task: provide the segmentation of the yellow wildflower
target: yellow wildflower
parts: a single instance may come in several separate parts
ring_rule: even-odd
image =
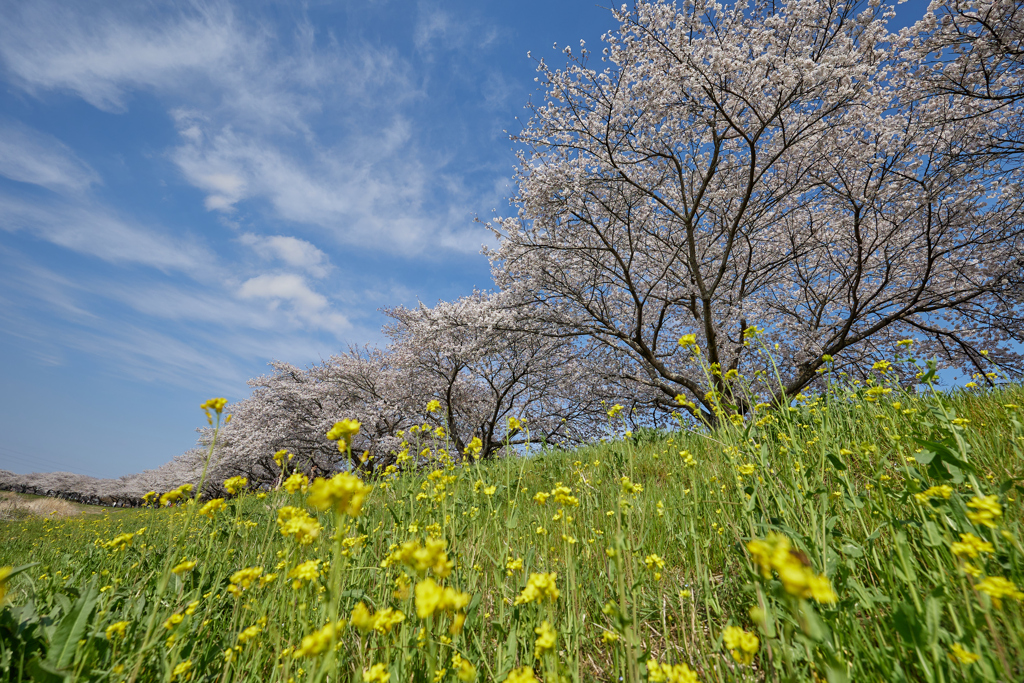
[[[973,513],[968,511],[967,516],[970,521],[975,524],[987,526],[991,528],[995,528],[999,518],[1002,514],[1002,508],[996,495],[990,495],[988,496],[975,496],[967,503],[967,507],[974,509]]]
[[[197,563],[196,561],[190,561],[186,560],[181,562],[171,569],[172,573],[177,574],[182,574],[191,570],[194,569]]]
[[[374,626],[374,620],[369,610],[362,600],[355,607],[351,614],[350,624],[365,634],[372,630]]]
[[[179,677],[187,677],[192,668],[192,664],[191,660],[187,660],[176,665],[172,671],[170,679],[172,681]]]
[[[322,653],[332,646],[344,629],[346,625],[344,619],[337,622],[330,622],[317,631],[304,637],[299,645],[292,654],[293,658],[308,657],[312,657]]]
[[[525,666],[510,671],[507,678],[505,679],[505,683],[536,683],[537,680],[531,667]]]
[[[224,398],[214,398],[208,400],[201,404],[201,409],[205,411],[212,410],[219,414],[220,414],[228,401]]]
[[[476,667],[467,660],[462,657],[458,652],[453,652],[452,659],[452,667],[460,681],[467,683],[475,680],[477,674]]]
[[[248,484],[247,478],[240,476],[234,476],[224,480],[223,485],[224,489],[231,495],[235,495],[240,491],[246,488]]]
[[[319,558],[301,563],[288,572],[287,578],[293,579],[292,585],[295,590],[299,589],[302,585],[302,581],[315,581],[319,575]]]
[[[1001,599],[1008,597],[1019,601],[1024,599],[1024,593],[1019,590],[1015,584],[1002,577],[987,577],[974,586],[974,589],[989,596],[996,607],[1001,608]]]
[[[950,547],[953,554],[962,557],[978,558],[980,552],[990,553],[994,552],[994,546],[989,542],[987,542],[972,534],[960,534],[960,541],[952,543]]]
[[[216,498],[210,500],[201,507],[199,511],[200,515],[206,516],[211,519],[213,518],[214,514],[225,507],[225,500],[222,498]]]
[[[947,655],[950,659],[954,660],[966,665],[972,664],[976,662],[980,659],[980,656],[965,649],[959,643],[955,643],[951,646],[950,651]]]
[[[513,572],[521,570],[523,567],[523,562],[522,558],[516,558],[514,559],[510,557],[506,563],[506,572],[507,576],[512,576]]]
[[[359,515],[366,496],[371,492],[373,487],[366,485],[357,477],[347,472],[342,472],[327,480],[318,477],[309,487],[309,494],[308,499],[309,504],[320,510],[334,509],[337,513],[343,513],[353,517]]]
[[[350,446],[352,437],[358,433],[361,425],[357,420],[351,419],[345,419],[335,423],[331,429],[326,434],[327,439],[338,442],[338,447],[340,451]]]
[[[105,630],[106,639],[111,640],[115,637],[124,637],[126,629],[130,622],[126,621],[120,621],[108,626]]]
[[[938,498],[949,499],[953,492],[953,488],[948,485],[941,485],[937,486],[933,486],[922,492],[913,495],[917,503],[924,504],[931,498]]]
[[[539,504],[544,505],[551,494],[547,492],[538,492],[534,495],[533,500]]]
[[[526,587],[522,592],[515,600],[514,604],[522,604],[542,601],[544,597],[547,597],[553,602],[557,600],[561,593],[556,586],[557,573],[531,573]]]
[[[281,534],[286,537],[291,536],[301,545],[309,545],[318,537],[321,529],[319,522],[304,510],[293,506],[284,506],[277,511],[277,521]]]
[[[759,640],[755,634],[744,631],[742,628],[735,626],[729,626],[722,633],[723,642],[735,661],[743,665],[750,665],[759,647]]]
[[[534,629],[536,635],[538,636],[535,642],[535,648],[534,655],[536,659],[541,659],[545,652],[553,649],[556,643],[557,633],[549,621],[544,620],[540,626]]]
[[[305,491],[309,481],[303,473],[295,472],[288,477],[282,484],[286,491],[291,494],[295,494],[299,491]]]
[[[426,408],[427,412],[432,413],[437,412],[441,407],[441,403],[437,400],[432,400],[427,403]]]
[[[169,491],[160,496],[159,500],[160,506],[167,506],[177,501],[191,492],[193,487],[192,484],[184,484],[171,491]]]
[[[807,565],[805,556],[792,548],[790,539],[782,535],[773,533],[763,540],[754,540],[746,544],[754,562],[760,569],[763,578],[770,579],[774,570],[787,592],[798,597],[811,598],[820,603],[834,603],[837,597],[828,578],[823,575],[818,575]]]
[[[700,683],[697,675],[684,663],[673,665],[667,664],[661,664],[653,659],[647,661],[648,679],[651,683]]]
[[[387,666],[382,663],[377,663],[368,669],[364,669],[362,673],[362,678],[365,683],[387,683],[390,679],[390,673]]]
[[[262,628],[258,625],[252,625],[240,632],[237,638],[238,642],[243,645],[257,637],[262,630]]]
[[[736,468],[740,474],[746,476],[750,476],[755,472],[756,468],[754,464],[748,463],[746,464],[740,465]]]
[[[184,616],[179,613],[171,615],[164,623],[163,627],[168,630],[170,630],[174,628],[178,625],[184,620]]]
[[[429,538],[422,547],[418,540],[407,541],[394,551],[380,564],[384,567],[389,567],[397,563],[405,564],[422,576],[428,569],[441,579],[449,575],[455,564],[449,559],[445,549],[446,544],[443,539]]]

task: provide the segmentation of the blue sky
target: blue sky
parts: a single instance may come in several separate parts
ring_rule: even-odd
[[[615,27],[610,13],[592,0],[493,2],[228,2],[126,3],[7,1],[0,6],[0,384],[0,468],[18,472],[64,470],[97,476],[116,476],[158,466],[192,446],[203,419],[198,403],[215,395],[237,400],[248,394],[246,379],[263,373],[272,358],[305,365],[355,344],[381,341],[379,307],[451,299],[491,285],[488,264],[478,251],[491,236],[473,220],[506,210],[514,159],[506,131],[518,131],[527,100],[539,96],[530,51],[557,64],[553,43],[599,47],[601,33]],[[925,2],[910,2],[900,8],[901,25],[920,17]]]

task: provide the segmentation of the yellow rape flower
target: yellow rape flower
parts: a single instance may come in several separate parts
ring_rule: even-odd
[[[615,404],[611,409],[607,411],[608,418],[615,419],[623,409],[623,406],[619,404]]]
[[[918,503],[923,504],[927,502],[931,498],[938,498],[949,499],[953,492],[953,488],[948,485],[941,485],[937,486],[933,486],[922,492],[914,494],[914,498]]]
[[[983,540],[973,534],[960,534],[960,541],[952,543],[950,547],[953,554],[960,557],[964,557],[977,558],[981,552],[990,553],[994,552],[994,545]]]
[[[371,492],[373,487],[365,484],[357,477],[347,472],[342,472],[327,480],[318,477],[309,487],[309,495],[307,499],[310,505],[320,510],[334,509],[338,513],[343,513],[353,517],[359,515],[366,496]]]
[[[441,407],[441,403],[437,400],[432,400],[427,403],[426,408],[427,412],[432,413],[437,412]]]
[[[967,513],[967,517],[972,523],[986,526],[991,528],[995,528],[999,518],[1002,514],[1002,508],[996,495],[991,495],[987,496],[975,496],[967,503],[967,507],[971,508],[975,511]]]
[[[126,629],[130,622],[128,621],[119,621],[108,626],[105,630],[105,635],[108,640],[112,640],[116,637],[121,638],[125,636]]]
[[[476,667],[457,652],[453,652],[452,659],[452,667],[460,681],[465,683],[469,683],[475,679],[477,674]]]
[[[424,619],[439,611],[455,612],[463,609],[468,605],[471,598],[470,594],[462,592],[450,587],[441,587],[430,577],[417,583],[414,591],[415,595],[415,604],[418,618]]]
[[[764,579],[770,579],[773,571],[777,573],[779,579],[788,593],[803,598],[811,598],[820,603],[833,603],[838,599],[827,576],[815,574],[812,569],[805,564],[806,560],[801,553],[793,549],[789,538],[779,534],[771,533],[763,540],[754,540],[746,544],[754,562],[759,568]]]
[[[194,569],[197,563],[196,561],[191,561],[187,560],[181,562],[171,569],[172,573],[179,575]]]
[[[535,642],[535,649],[534,653],[535,659],[541,659],[545,652],[554,649],[557,637],[557,633],[549,621],[544,620],[540,626],[534,629],[536,635],[538,636]]]
[[[673,665],[659,663],[653,659],[647,661],[648,679],[651,683],[700,683],[697,675],[684,663]]]
[[[305,491],[309,482],[308,478],[303,473],[296,472],[291,475],[283,482],[283,486],[288,493],[294,494],[301,490],[301,491]]]
[[[285,462],[290,462],[294,457],[294,455],[290,453],[285,449],[281,449],[276,452],[273,457],[275,462],[279,468],[283,468]]]
[[[163,627],[168,630],[174,629],[178,625],[184,620],[184,616],[181,613],[171,615],[164,623]]]
[[[980,659],[980,656],[965,649],[959,643],[955,643],[951,646],[950,651],[947,655],[950,659],[954,660],[966,665],[972,664],[976,662]]]
[[[292,585],[295,590],[299,589],[302,585],[302,581],[315,581],[319,575],[319,558],[301,563],[288,572],[287,578],[293,579]]]
[[[235,495],[240,491],[246,488],[248,484],[247,478],[240,476],[233,476],[224,481],[223,485],[226,491],[231,495]]]
[[[335,423],[331,429],[326,434],[327,439],[338,442],[338,447],[340,451],[350,446],[352,437],[358,433],[361,425],[357,420],[351,419],[345,419]]]
[[[344,619],[337,622],[330,622],[317,631],[302,638],[300,646],[296,648],[292,654],[293,658],[308,657],[316,656],[324,652],[332,646],[346,626]]]
[[[167,492],[160,496],[159,501],[161,507],[167,506],[179,500],[187,495],[193,488],[192,484],[184,484],[175,489]]]
[[[201,507],[198,513],[211,519],[213,518],[214,514],[225,507],[225,500],[222,498],[216,498],[210,500]]]
[[[510,671],[504,683],[536,683],[537,680],[531,667],[525,666]]]
[[[1002,604],[1001,599],[1008,597],[1019,601],[1024,599],[1024,593],[1019,590],[1015,584],[1002,577],[987,577],[974,586],[974,589],[989,596],[996,607],[1001,608]]]
[[[170,680],[173,681],[180,677],[187,677],[192,668],[192,664],[191,660],[187,660],[180,663],[173,668]]]
[[[723,630],[722,634],[723,642],[736,662],[743,665],[750,665],[759,647],[759,640],[755,634],[745,631],[741,628],[736,626],[730,626]]]
[[[322,527],[317,520],[308,514],[305,510],[292,506],[284,506],[277,511],[277,521],[281,534],[286,537],[292,536],[301,545],[309,545],[318,537]]]
[[[561,593],[556,586],[557,573],[531,573],[526,587],[522,592],[515,600],[515,605],[542,601],[544,597],[547,597],[553,602],[557,600]]]
[[[435,538],[430,538],[422,546],[418,540],[407,541],[382,561],[381,566],[386,568],[398,563],[402,563],[416,571],[421,577],[428,570],[432,571],[437,577],[444,578],[448,576],[455,565],[449,559],[445,549],[446,544],[443,539]]]
[[[390,673],[387,666],[382,663],[377,663],[368,669],[364,669],[362,673],[362,678],[365,683],[387,683],[390,679]]]
[[[262,629],[259,625],[252,625],[240,632],[237,638],[238,642],[243,645],[257,637],[261,633]]]
[[[214,398],[208,400],[201,404],[201,409],[205,411],[212,410],[219,414],[220,414],[228,401],[224,398]]]

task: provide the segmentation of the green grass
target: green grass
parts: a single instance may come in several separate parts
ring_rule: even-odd
[[[741,426],[729,424],[709,434],[641,432],[570,452],[547,451],[477,466],[442,467],[375,483],[357,518],[312,509],[302,493],[242,494],[208,520],[188,505],[168,510],[136,510],[59,520],[31,519],[0,525],[0,565],[38,564],[9,579],[7,605],[0,613],[0,671],[10,679],[172,680],[365,680],[459,681],[454,652],[474,666],[479,680],[529,680],[526,666],[541,680],[688,680],[686,671],[647,664],[684,664],[701,680],[1006,681],[1024,679],[1024,611],[1014,594],[996,601],[980,589],[999,577],[1024,588],[1019,481],[1024,475],[1024,390],[1014,385],[988,392],[914,396],[861,386],[802,401],[783,413],[761,410]],[[350,625],[321,653],[295,657],[304,637],[350,614],[360,601],[374,614],[389,607],[406,615],[389,633],[363,632]],[[435,573],[383,560],[403,542],[441,538],[454,569]],[[429,577],[469,595],[468,605],[418,618],[414,587]],[[309,546],[278,533],[277,510],[286,504],[306,509],[325,527]],[[753,540],[786,536],[794,549],[775,558],[779,570],[761,574],[747,547]],[[532,573],[556,573],[559,598],[516,604]],[[993,495],[1002,513],[991,527],[970,521],[972,498]],[[752,652],[728,651],[721,634],[732,625],[758,637]],[[233,573],[250,566],[277,578],[229,593]],[[992,545],[973,559],[950,552],[965,533]],[[294,587],[288,571],[308,560],[322,560],[317,577]],[[809,579],[823,584],[837,600],[818,602],[799,587]],[[543,620],[558,632],[555,648],[534,651]],[[146,531],[116,552],[101,543],[144,527]],[[541,504],[533,496],[562,484],[572,491]],[[918,501],[913,494],[944,484],[949,492]],[[169,570],[184,560],[196,560],[196,568],[176,575]],[[975,663],[958,662],[953,651],[977,654]],[[456,613],[466,614],[462,631],[451,628]],[[123,637],[106,629],[126,621]]]

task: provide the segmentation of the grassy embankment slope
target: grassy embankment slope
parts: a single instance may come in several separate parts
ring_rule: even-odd
[[[1024,389],[1012,386],[988,393],[914,397],[862,386],[782,412],[760,411],[743,426],[727,425],[713,434],[636,434],[578,450],[398,477],[375,485],[356,516],[314,509],[303,493],[242,494],[208,517],[195,514],[196,506],[0,524],[0,565],[40,564],[9,580],[7,606],[0,614],[0,669],[10,678],[67,674],[89,680],[306,680],[439,681],[478,680],[757,680],[1021,680],[1024,676],[1024,567],[1019,480],[1024,474]],[[354,513],[353,496],[338,489],[334,499]],[[316,525],[285,505],[308,511],[324,528],[312,539]],[[145,527],[130,543],[109,541]]]

